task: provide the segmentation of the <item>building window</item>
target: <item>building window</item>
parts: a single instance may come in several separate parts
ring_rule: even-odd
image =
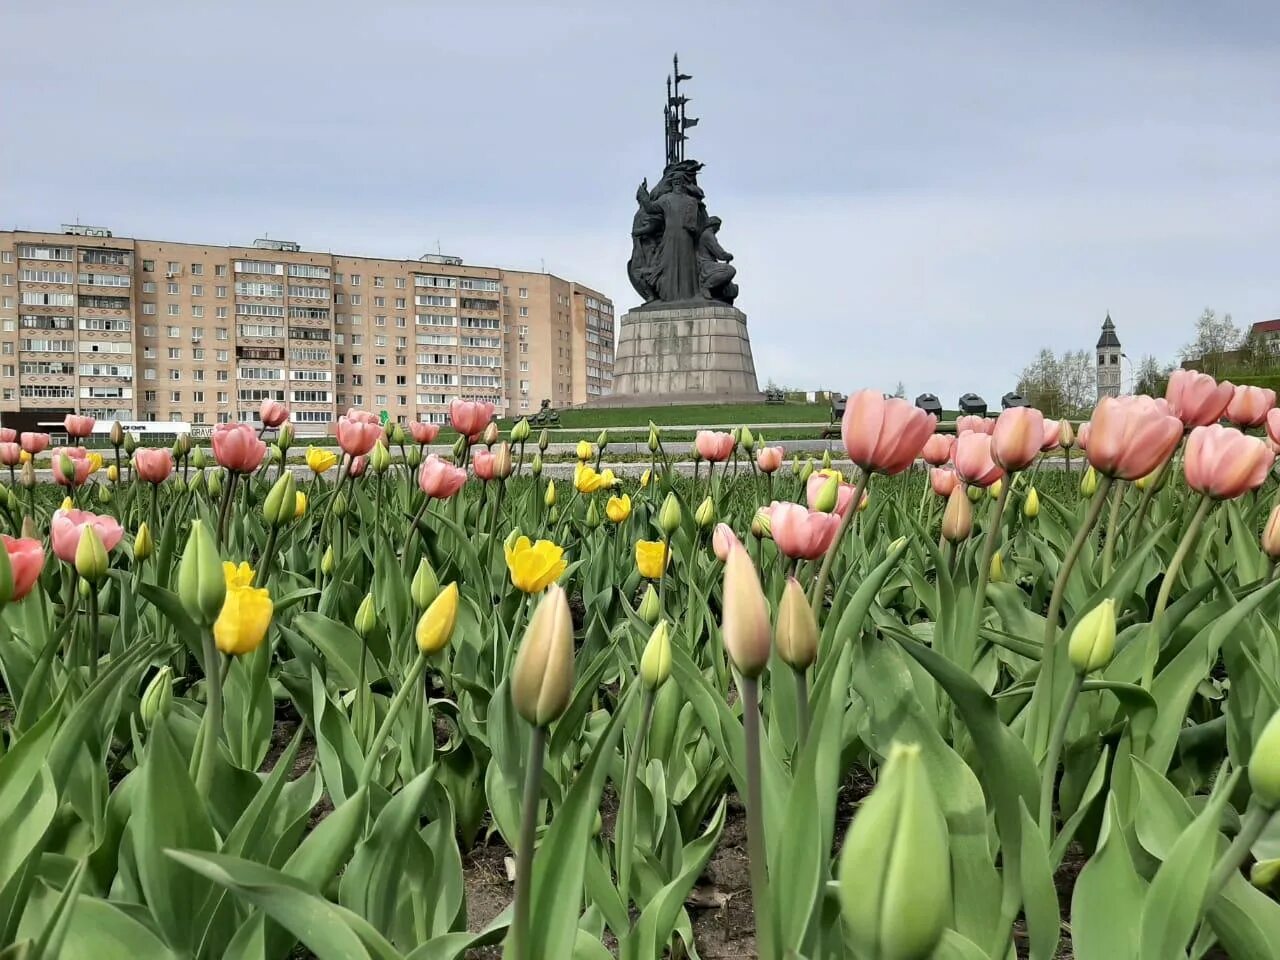
[[[167,316],[180,316],[180,306],[177,304],[169,304],[167,308]]]
[[[224,285],[215,286],[215,297],[220,298],[227,298],[227,287]]]
[[[350,277],[350,285],[357,286],[361,285],[361,275],[357,274],[352,274]]]
[[[380,276],[374,276],[374,287],[384,287],[385,285],[384,277]]]
[[[203,275],[203,264],[197,263],[191,263],[191,274],[195,276]]]
[[[228,274],[228,270],[226,264],[215,265],[215,276],[220,277],[226,277]]]

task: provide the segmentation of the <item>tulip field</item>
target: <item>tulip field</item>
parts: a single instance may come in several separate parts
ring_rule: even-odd
[[[1273,472],[1280,427],[1273,393],[1178,370],[1163,397],[1108,397],[1083,421],[1052,421],[1030,407],[944,425],[904,401],[865,390],[849,396],[841,432],[847,462],[794,457],[747,429],[700,433],[681,472],[656,425],[632,476],[603,466],[607,437],[580,443],[571,482],[542,475],[546,442],[524,420],[500,432],[489,404],[455,401],[449,414],[459,441],[442,447],[435,424],[387,424],[353,409],[335,424],[336,447],[313,447],[286,467],[295,440],[283,405],[264,403],[260,424],[219,424],[208,444],[145,448],[116,428],[98,452],[0,428],[0,530],[0,960],[65,957],[98,960],[450,960],[470,957],[557,960],[760,957],[764,960],[1125,960],[1280,960],[1280,494]],[[92,419],[67,417],[70,444],[89,436]]]

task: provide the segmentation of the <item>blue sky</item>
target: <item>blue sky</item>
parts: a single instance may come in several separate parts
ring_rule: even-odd
[[[7,64],[0,116],[0,227],[54,228],[75,218],[129,235],[233,244],[266,234],[320,249],[406,258],[440,248],[474,262],[551,271],[604,289],[623,312],[635,299],[625,275],[635,183],[660,176],[662,81],[678,48],[700,122],[688,152],[706,164],[701,180],[736,263],[761,381],[845,390],[866,386],[936,392],[946,401],[969,389],[997,398],[1040,347],[1091,347],[1108,309],[1129,355],[1174,358],[1203,306],[1231,312],[1240,324],[1280,316],[1280,12],[1270,3],[690,3],[471,3],[194,0],[180,3],[5,0],[0,6],[0,62]]]

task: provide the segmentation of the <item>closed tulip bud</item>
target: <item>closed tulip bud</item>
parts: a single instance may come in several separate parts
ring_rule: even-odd
[[[40,535],[37,529],[34,519],[28,515],[23,518],[21,533],[21,537],[27,539],[40,539]]]
[[[112,496],[110,489],[105,486],[98,487],[96,496],[99,503],[103,505],[111,504]]]
[[[222,491],[223,475],[220,471],[214,471],[206,475],[205,481],[209,496],[213,499],[220,497]]]
[[[1255,798],[1270,812],[1280,806],[1280,709],[1270,719],[1255,742],[1248,766],[1249,781]]]
[[[831,469],[832,463],[831,455],[829,450],[824,450],[821,460],[822,468],[823,470]]]
[[[118,447],[122,445],[124,440],[124,431],[121,422],[117,420],[112,423],[109,432],[109,441],[114,447]]]
[[[1107,597],[1078,622],[1069,639],[1068,648],[1069,659],[1076,672],[1082,676],[1103,668],[1110,663],[1115,651],[1116,627],[1115,600]]]
[[[544,493],[543,501],[545,506],[549,508],[554,506],[557,501],[556,489],[554,480],[549,480]]]
[[[668,493],[660,508],[658,518],[658,525],[665,535],[670,536],[680,527],[682,513],[679,502],[673,493]]]
[[[578,461],[584,463],[591,460],[593,455],[593,450],[589,441],[585,440],[579,440],[576,445],[576,457]]]
[[[722,635],[725,648],[738,673],[744,678],[755,679],[767,668],[772,646],[771,627],[768,608],[757,574],[746,549],[740,546],[732,546],[724,567],[722,619]]]
[[[496,421],[490,421],[484,430],[482,436],[482,441],[488,448],[498,441],[500,434]]]
[[[32,489],[36,484],[37,480],[33,460],[29,459],[24,462],[19,477],[19,483],[25,489]]]
[[[651,453],[656,453],[660,446],[659,431],[657,426],[651,420],[649,424],[648,443],[648,448]]]
[[[1159,491],[1163,485],[1168,473],[1168,468],[1171,461],[1166,461],[1148,474],[1134,481],[1135,488],[1145,492],[1149,488],[1153,488],[1154,491]]]
[[[386,419],[382,424],[383,435],[386,441],[390,441],[393,439],[396,425],[396,423],[390,419]]]
[[[1037,517],[1040,510],[1040,503],[1038,494],[1035,488],[1031,487],[1026,496],[1023,507],[1023,515],[1028,519],[1033,519]]]
[[[856,956],[884,960],[923,960],[933,955],[951,913],[951,868],[947,827],[918,745],[894,744],[874,791],[863,802],[847,834],[838,870],[840,903],[850,943]]]
[[[537,445],[539,452],[545,452],[549,445],[550,437],[548,428],[543,428],[540,433],[537,443]]]
[[[648,488],[652,480],[653,474],[652,469],[645,469],[641,474],[639,483],[642,490]]]
[[[551,523],[554,524],[559,520],[559,508],[556,506],[552,506],[548,514],[548,518]]]
[[[372,594],[366,594],[357,610],[353,623],[354,630],[361,639],[366,639],[375,631],[377,624],[377,614]]]
[[[734,448],[738,447],[741,443],[742,429],[741,427],[733,427],[729,432]]]
[[[813,510],[824,513],[831,513],[835,511],[838,504],[840,485],[841,481],[838,475],[833,474],[828,477],[815,498],[813,504]]]
[[[188,487],[194,494],[204,488],[206,481],[204,473],[200,470],[191,475]]]
[[[154,551],[154,541],[147,522],[143,521],[139,526],[133,543],[133,553],[135,560],[144,560],[150,557]]]
[[[1096,492],[1098,485],[1098,476],[1092,465],[1085,471],[1080,481],[1079,488],[1081,494],[1086,497],[1092,497]]]
[[[269,525],[279,528],[293,520],[296,512],[296,482],[291,471],[284,471],[269,490],[264,501],[263,510],[263,517]]]
[[[958,485],[949,496],[943,517],[941,531],[942,535],[948,542],[955,543],[965,540],[970,534],[972,529],[972,510],[970,498]]]
[[[177,592],[187,612],[198,625],[207,627],[213,625],[221,611],[226,592],[225,577],[220,558],[212,537],[202,520],[194,520],[179,566],[177,585]]]
[[[411,582],[410,593],[412,601],[417,608],[424,609],[429,606],[439,593],[440,587],[438,579],[435,572],[427,558],[423,557],[420,561]]]
[[[150,729],[157,717],[166,715],[173,698],[172,668],[167,665],[158,671],[149,683],[142,695],[139,708],[140,718],[144,729]]]
[[[106,474],[107,478],[110,483],[118,483],[119,479],[119,472],[118,468],[115,464],[111,464],[107,468]]]
[[[203,470],[207,464],[207,458],[203,447],[196,447],[193,451],[191,457],[191,466],[197,470]]]
[[[282,463],[284,455],[280,449],[274,445],[271,445],[266,448],[266,455],[268,462],[274,465]]]
[[[67,511],[74,509],[75,504],[70,496],[66,496],[61,504],[60,509]]]
[[[978,503],[982,498],[985,492],[983,488],[975,485],[969,485],[966,489],[968,499],[973,503]]]
[[[591,500],[588,505],[585,516],[585,521],[589,529],[596,529],[602,522],[595,500]]]
[[[1001,551],[997,550],[992,557],[989,570],[989,581],[993,583],[1001,583],[1006,582],[1006,578],[1002,555]]]
[[[190,453],[192,446],[192,440],[189,433],[178,434],[177,441],[180,452],[179,456],[185,456]]]
[[[602,453],[609,443],[609,435],[607,429],[602,429],[598,435],[596,445]]]
[[[493,475],[495,479],[504,480],[510,476],[513,470],[513,464],[510,445],[505,442],[497,444],[493,452]]]
[[[672,660],[671,645],[666,621],[660,621],[654,628],[642,654],[640,665],[640,678],[646,689],[656,690],[663,685],[670,676]]]
[[[345,495],[341,490],[334,494],[332,505],[332,512],[334,516],[340,518],[344,517],[347,511],[347,500]]]
[[[7,491],[7,505],[10,511],[14,511],[16,512],[19,506],[19,501],[15,492],[11,489]]]
[[[530,470],[531,474],[535,479],[540,477],[543,471],[543,461],[540,453],[535,452],[530,462]]]
[[[749,427],[745,426],[741,428],[739,442],[743,449],[749,453],[753,451],[756,443],[756,439]]]
[[[182,455],[182,446],[180,438],[177,438],[170,448],[170,453],[174,460],[180,460]]]
[[[761,507],[754,513],[750,526],[750,531],[755,538],[760,539],[768,538],[772,536],[771,522],[772,518],[769,508]]]
[[[791,471],[793,475],[798,477],[805,465],[809,461],[807,457],[802,460],[799,456],[794,456],[791,461]]]
[[[279,426],[276,442],[277,447],[285,454],[293,444],[295,437],[295,432],[291,423],[287,422]]]
[[[124,451],[131,456],[135,451],[137,447],[137,441],[132,433],[126,433],[124,437],[123,446]]]
[[[993,500],[998,499],[1003,489],[1003,481],[1000,479],[996,479],[988,488],[988,493]]]
[[[387,448],[382,442],[377,442],[374,446],[369,455],[369,467],[373,470],[375,474],[383,475],[391,465],[391,456]]]
[[[806,670],[816,661],[819,634],[817,623],[803,588],[794,577],[788,577],[777,612],[777,621],[775,629],[775,643],[780,658],[799,673]]]
[[[659,598],[651,582],[647,587],[637,612],[644,621],[651,626],[655,624],[660,616],[661,608]]]
[[[174,474],[169,482],[177,493],[185,490],[187,485],[180,474]]]
[[[715,505],[711,497],[707,496],[701,503],[695,512],[695,521],[698,527],[703,530],[710,529],[716,522],[717,516]]]
[[[395,422],[390,435],[390,441],[397,446],[403,446],[407,441],[403,425],[398,422]]]
[[[69,456],[64,455],[58,458],[58,464],[63,477],[70,485],[74,486],[76,477],[76,460]]]
[[[807,458],[799,467],[797,473],[801,486],[807,486],[808,481],[814,471],[814,465],[811,458]],[[793,461],[793,468],[797,462]]]
[[[326,548],[321,560],[321,571],[323,575],[328,576],[332,575],[334,571],[336,563],[335,555],[331,545]]]
[[[1059,421],[1059,435],[1058,444],[1065,450],[1073,446],[1075,442],[1075,431],[1068,419],[1064,418]]]
[[[1250,871],[1250,882],[1255,888],[1266,891],[1272,887],[1280,876],[1280,859],[1266,859],[1255,862]]]
[[[462,458],[468,445],[468,437],[460,435],[454,443],[452,450],[452,458],[455,464],[461,463]]]
[[[564,590],[555,583],[546,589],[527,627],[516,657],[511,676],[511,695],[516,711],[534,727],[546,727],[559,717],[568,705],[573,687],[573,628],[572,617]]]
[[[93,591],[93,588],[88,579],[81,577],[77,584],[77,590],[80,597],[87,600]]]
[[[406,463],[411,469],[415,469],[420,465],[422,458],[421,448],[417,446],[410,446],[404,453],[404,458]]]
[[[1271,512],[1261,537],[1261,547],[1270,559],[1275,560],[1280,559],[1280,504],[1277,504]]]
[[[522,443],[528,440],[531,432],[531,428],[527,418],[522,418],[514,424],[510,432],[510,438],[513,443]]]
[[[459,603],[459,592],[456,582],[451,582],[435,597],[420,617],[415,628],[415,640],[420,652],[429,655],[437,653],[447,645],[454,629]]]

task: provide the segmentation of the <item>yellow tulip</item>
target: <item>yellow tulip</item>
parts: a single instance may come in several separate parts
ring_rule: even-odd
[[[548,540],[540,540],[533,544],[527,536],[521,536],[510,546],[503,545],[512,584],[525,593],[539,593],[556,581],[567,567],[563,548]]]
[[[818,474],[829,477],[834,477],[840,482],[844,482],[845,479],[841,471],[831,467],[827,467],[817,471]]]
[[[611,469],[607,468],[599,474],[601,480],[603,489],[611,489],[617,485],[618,481],[614,473]]]
[[[306,463],[315,475],[321,475],[336,466],[338,462],[337,455],[326,449],[309,446],[306,455]]]
[[[25,464],[32,461],[32,456],[27,450],[22,450],[19,455],[20,463]]]
[[[581,440],[577,442],[576,451],[576,455],[578,460],[585,463],[591,459],[593,455],[593,449],[591,443],[586,440]]]
[[[650,484],[652,477],[652,469],[645,469],[641,475],[640,480],[640,485],[642,489],[646,489]]]
[[[252,567],[245,561],[241,561],[238,565],[228,561],[223,561],[222,565],[227,589],[238,587],[249,587],[253,584],[255,573]]]
[[[221,652],[232,655],[241,655],[253,652],[262,643],[270,623],[273,611],[273,603],[267,589],[238,585],[242,573],[236,572],[237,585],[228,587],[221,611],[213,626],[214,639],[217,647]],[[243,568],[249,569],[247,564],[241,564]],[[227,563],[224,567],[235,566]]]
[[[670,562],[670,555],[666,550],[665,544],[661,541],[648,541],[640,540],[636,542],[635,557],[637,569],[643,578],[654,580],[660,579],[663,573],[663,559],[665,553],[668,566]]]
[[[575,467],[574,476],[574,484],[579,493],[588,494],[596,492],[607,487],[607,483],[604,474],[599,473],[589,465],[580,463]],[[612,476],[610,471],[604,471],[608,473]]]
[[[90,452],[87,457],[90,464],[90,469],[89,474],[92,475],[101,469],[103,465],[103,459],[101,454],[96,452]]]
[[[420,617],[415,629],[415,640],[420,651],[428,655],[435,654],[444,648],[449,641],[454,628],[459,602],[459,593],[456,583],[450,583],[436,597]]]
[[[610,497],[606,504],[606,515],[613,523],[620,523],[626,520],[631,512],[631,498],[625,494],[620,497]]]
[[[301,491],[296,491],[294,519],[300,519],[306,514],[308,503],[306,494]]]
[[[119,471],[114,463],[107,468],[107,478],[109,482],[114,483],[118,482],[119,478]]]
[[[75,509],[75,504],[70,496],[65,496],[60,509],[67,511]]]

